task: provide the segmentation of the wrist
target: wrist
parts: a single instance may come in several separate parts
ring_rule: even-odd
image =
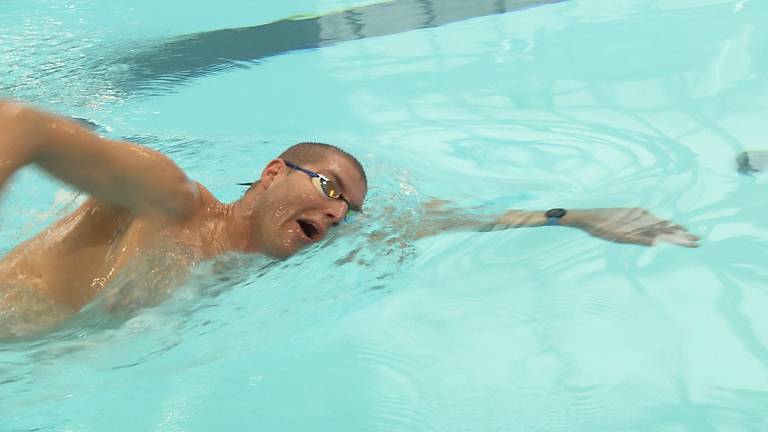
[[[579,210],[568,210],[566,214],[561,218],[559,224],[563,226],[574,227],[579,227],[581,222],[581,218]]]
[[[22,104],[0,101],[0,144],[2,148],[0,155],[0,162],[7,175],[24,165],[33,161],[39,150],[42,132],[36,125],[38,112]]]
[[[34,162],[44,154],[46,144],[50,141],[50,131],[60,126],[57,118],[30,106],[22,105],[15,117],[12,123],[14,128],[15,145],[19,150],[22,157],[20,161],[23,165]]]

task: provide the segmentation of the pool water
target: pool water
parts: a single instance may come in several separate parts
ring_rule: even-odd
[[[164,151],[225,202],[244,192],[235,183],[252,180],[266,162],[292,142],[314,140],[335,143],[360,157],[371,183],[365,218],[343,228],[324,244],[283,262],[234,255],[200,265],[169,300],[123,317],[106,316],[91,307],[49,335],[0,343],[0,431],[206,431],[210,430],[363,431],[760,431],[768,430],[768,176],[739,174],[733,157],[743,150],[768,147],[768,29],[768,4],[758,0],[389,1],[216,2],[191,6],[177,2],[66,0],[16,0],[0,4],[0,94],[93,122],[104,135],[131,139]],[[421,207],[436,197],[477,216],[496,214],[506,209],[641,207],[682,224],[703,238],[698,250],[666,245],[650,248],[605,242],[573,229],[552,227],[484,233],[448,233],[412,242],[407,236],[425,218]],[[5,252],[69,209],[78,199],[68,188],[29,168],[7,185],[0,215],[0,249]],[[202,50],[234,28],[249,28],[224,44],[242,48],[243,58],[220,58]],[[294,46],[277,29],[300,29],[312,24],[321,34],[293,33]],[[183,55],[198,56],[193,67]]]

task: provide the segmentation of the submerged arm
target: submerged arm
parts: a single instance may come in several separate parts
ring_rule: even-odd
[[[689,233],[683,226],[659,218],[644,209],[632,208],[569,209],[561,218],[548,218],[545,211],[528,211],[514,210],[508,211],[497,217],[489,217],[483,218],[473,217],[454,209],[445,209],[442,202],[435,202],[427,206],[425,219],[416,234],[418,238],[437,234],[446,231],[477,231],[482,232],[503,230],[524,227],[534,227],[550,225],[578,228],[595,237],[619,243],[627,243],[651,246],[665,242],[687,247],[698,247],[699,237]]]
[[[36,164],[51,174],[98,199],[130,210],[135,213],[157,212],[178,218],[190,217],[198,209],[198,191],[196,186],[173,161],[158,152],[136,144],[105,139],[93,133],[74,122],[25,106],[0,100],[0,186],[4,185],[13,173],[26,164]]]

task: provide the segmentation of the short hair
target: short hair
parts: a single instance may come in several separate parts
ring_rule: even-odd
[[[293,145],[280,154],[279,158],[298,165],[311,164],[315,164],[321,162],[331,153],[336,153],[342,156],[352,163],[359,171],[367,188],[367,177],[364,169],[361,163],[353,156],[347,152],[333,145],[317,142],[303,142]]]

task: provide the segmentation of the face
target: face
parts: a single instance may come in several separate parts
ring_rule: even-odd
[[[298,164],[303,168],[320,174],[338,183],[343,199],[331,199],[324,195],[314,184],[311,177],[302,171],[288,167],[284,161],[278,159],[269,163],[262,176],[261,181],[264,190],[258,201],[253,222],[259,248],[265,254],[280,258],[291,256],[303,248],[321,240],[338,224],[342,221],[348,210],[348,202],[355,207],[362,207],[366,193],[365,182],[354,164],[341,155],[331,154],[321,162],[313,164]]]

